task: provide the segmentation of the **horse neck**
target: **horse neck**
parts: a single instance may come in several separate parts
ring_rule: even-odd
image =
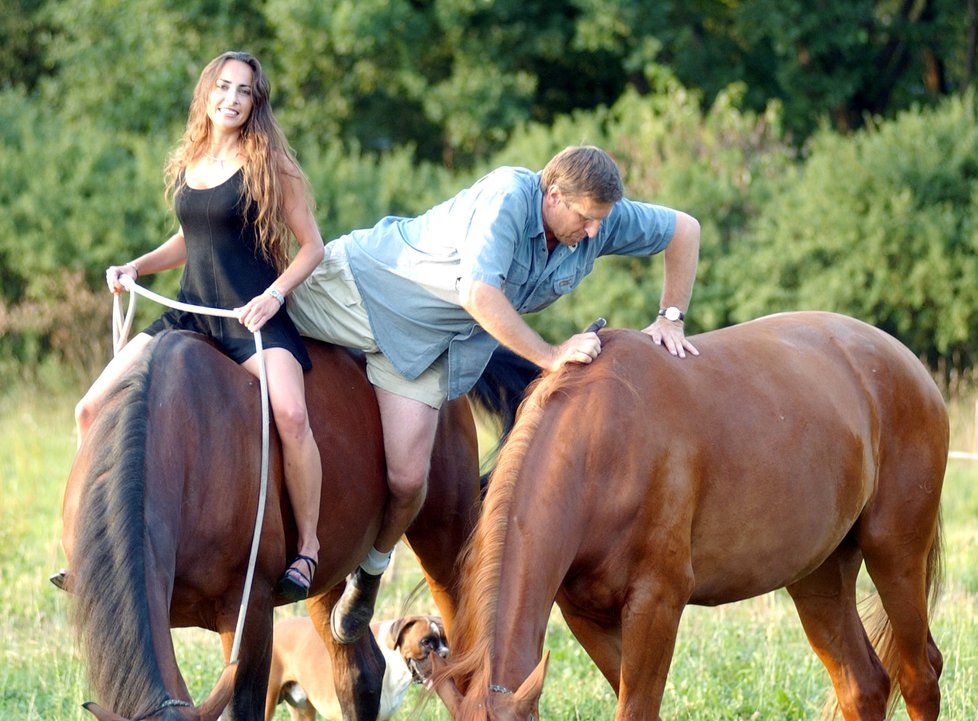
[[[518,529],[512,522],[512,507],[526,514],[540,504],[525,497],[525,485],[518,482],[519,472],[527,450],[526,442],[537,428],[533,415],[525,413],[510,438],[490,482],[489,491],[472,542],[464,553],[461,596],[462,601],[456,621],[452,652],[457,678],[465,678],[475,694],[480,694],[491,686],[516,688],[536,666],[540,658],[553,601],[569,562],[565,548],[544,528],[528,523]]]

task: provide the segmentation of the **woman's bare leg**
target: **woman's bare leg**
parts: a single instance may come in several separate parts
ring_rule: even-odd
[[[285,480],[298,530],[298,554],[318,561],[319,543],[317,531],[320,502],[322,475],[320,454],[309,424],[305,398],[303,371],[293,355],[283,347],[264,350],[264,357],[271,409],[282,444],[285,470]],[[298,558],[290,568],[298,571],[311,580],[314,568]],[[254,356],[243,363],[244,367],[258,376],[258,359]],[[289,574],[295,581],[301,581],[294,572]]]

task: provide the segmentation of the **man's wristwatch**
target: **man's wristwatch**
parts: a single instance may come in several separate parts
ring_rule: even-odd
[[[660,309],[657,314],[663,317],[670,321],[684,321],[685,315],[677,306],[669,306],[669,307]]]

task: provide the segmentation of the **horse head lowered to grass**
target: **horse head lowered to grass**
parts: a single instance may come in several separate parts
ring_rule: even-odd
[[[63,541],[68,562],[71,618],[81,637],[83,656],[99,703],[87,706],[99,719],[215,720],[227,707],[227,719],[262,720],[270,661],[273,607],[286,602],[275,593],[275,582],[296,550],[297,532],[283,484],[281,452],[273,431],[266,510],[237,664],[228,667],[207,700],[195,707],[176,662],[170,627],[196,626],[220,633],[226,661],[230,658],[258,506],[261,453],[261,417],[258,381],[201,336],[180,331],[160,334],[109,397],[75,458],[66,492]],[[322,454],[323,488],[319,521],[320,559],[307,607],[332,656],[338,693],[350,720],[369,721],[377,716],[384,661],[370,634],[348,647],[333,643],[327,618],[348,574],[368,551],[379,527],[387,496],[383,442],[375,395],[358,357],[343,349],[309,340],[313,367],[305,382],[311,425]],[[469,402],[464,398],[444,404],[433,455],[426,503],[407,535],[448,627],[455,612],[455,561],[475,521],[480,496],[477,436]],[[517,402],[522,388],[511,388],[496,397]],[[525,384],[520,375],[507,375],[508,382]]]
[[[784,587],[792,598],[811,645],[827,669],[846,721],[880,721],[901,691],[912,721],[933,721],[939,714],[942,657],[929,631],[929,609],[940,582],[940,497],[950,436],[946,408],[935,383],[912,353],[888,334],[853,319],[829,313],[804,312],[775,315],[695,337],[701,355],[678,360],[638,331],[601,331],[603,352],[589,366],[568,366],[541,379],[528,396],[499,459],[462,571],[461,603],[452,638],[452,655],[434,676],[438,692],[458,721],[536,719],[547,664],[541,657],[550,611],[555,599],[568,626],[617,693],[616,720],[657,719],[683,609],[687,604],[716,605],[744,599]],[[856,606],[856,578],[863,562],[877,590],[876,607],[864,626]]]

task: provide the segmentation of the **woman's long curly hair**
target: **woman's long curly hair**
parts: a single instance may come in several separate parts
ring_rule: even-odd
[[[200,74],[190,106],[187,124],[181,141],[169,156],[165,168],[166,195],[170,203],[185,181],[185,169],[204,156],[212,141],[213,131],[207,112],[207,101],[225,63],[234,59],[250,66],[253,72],[251,113],[241,130],[239,152],[243,158],[244,187],[243,194],[246,206],[253,205],[256,209],[254,223],[261,252],[281,272],[289,262],[292,235],[287,225],[282,173],[300,179],[310,209],[315,207],[309,183],[273,114],[270,102],[270,84],[258,60],[246,52],[227,51],[210,61]]]

